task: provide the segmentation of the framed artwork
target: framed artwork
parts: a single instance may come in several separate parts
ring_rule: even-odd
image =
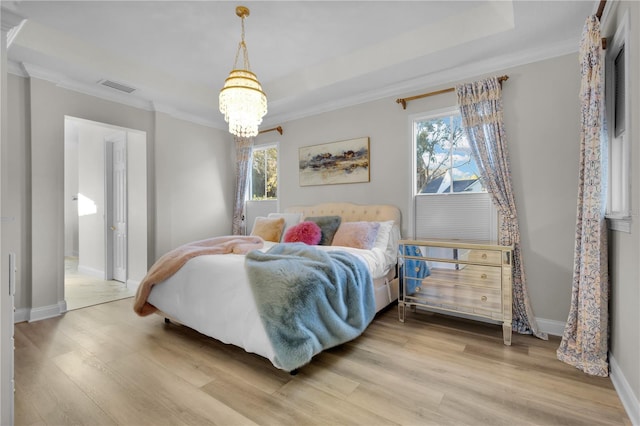
[[[300,186],[355,183],[369,182],[370,178],[369,167],[369,137],[364,137],[342,141],[322,144],[299,148],[299,182]]]

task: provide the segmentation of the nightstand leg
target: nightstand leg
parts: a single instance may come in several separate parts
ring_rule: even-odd
[[[511,344],[512,327],[510,321],[509,323],[505,322],[504,324],[503,322],[503,336],[504,344],[510,346]]]
[[[405,306],[403,302],[399,302],[398,307],[399,322],[404,322],[405,318]]]

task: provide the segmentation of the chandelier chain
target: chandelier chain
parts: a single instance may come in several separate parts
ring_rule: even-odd
[[[241,50],[243,51],[243,69],[250,70],[250,65],[248,56],[248,52],[245,41],[245,27],[244,22],[245,18],[243,15],[241,18],[241,40],[239,43],[234,62],[234,69],[238,69],[237,67],[239,55]]]

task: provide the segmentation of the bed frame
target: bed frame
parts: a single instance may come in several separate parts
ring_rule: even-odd
[[[344,202],[337,202],[335,203],[324,203],[307,206],[292,206],[285,209],[285,213],[302,213],[302,217],[317,216],[340,216],[342,220],[346,222],[361,221],[386,221],[393,220],[401,231],[401,212],[397,207],[390,205],[362,205]],[[380,312],[379,311],[398,299],[398,289],[397,268],[392,268],[385,277],[374,280],[374,284],[376,307],[376,312]]]

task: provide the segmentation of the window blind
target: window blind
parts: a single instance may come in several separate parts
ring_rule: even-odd
[[[414,197],[415,220],[414,229],[416,238],[426,239],[431,238],[485,240],[493,241],[497,240],[497,232],[498,218],[497,211],[488,193],[465,193],[457,194],[453,193],[444,195],[418,195]]]
[[[266,217],[269,213],[273,213],[278,211],[278,200],[265,200],[255,201],[249,200],[245,202],[245,218],[246,234],[248,235],[251,233],[255,219],[256,217],[261,216]]]

